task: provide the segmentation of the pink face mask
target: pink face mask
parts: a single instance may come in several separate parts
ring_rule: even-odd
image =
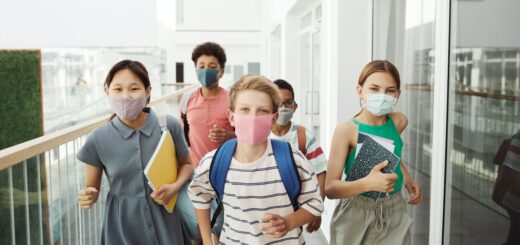
[[[255,145],[259,144],[265,141],[268,137],[271,131],[271,127],[273,122],[273,118],[274,114],[266,115],[253,116],[249,115],[241,115],[234,112],[234,120],[235,132],[238,140],[244,142],[248,144]]]
[[[135,99],[130,99],[126,97],[122,97],[108,96],[108,101],[113,111],[120,119],[127,120],[135,120],[140,113],[147,104],[147,97],[145,96]]]

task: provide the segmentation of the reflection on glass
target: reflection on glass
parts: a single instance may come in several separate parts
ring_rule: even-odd
[[[152,97],[158,97],[164,93],[161,83],[166,82],[166,55],[165,50],[157,48],[51,48],[42,50],[42,82],[44,121],[44,130],[46,134],[107,113],[109,109],[103,89],[104,80],[110,68],[116,63],[124,59],[138,60],[145,65],[148,71],[152,85]]]
[[[401,80],[401,95],[397,110],[402,112],[408,117],[409,125],[401,136],[404,142],[402,157],[406,163],[415,179],[420,185],[423,190],[423,202],[417,206],[409,207],[409,211],[414,223],[411,228],[412,244],[428,244],[429,234],[429,210],[431,159],[432,110],[433,104],[432,90],[434,78],[434,48],[435,1],[421,0],[400,0],[394,1],[374,0],[373,59],[387,59],[396,65],[400,72]],[[406,198],[407,193],[403,190],[403,194]]]
[[[496,180],[498,176],[504,175],[504,164],[520,165],[520,158],[513,158],[507,147],[500,153],[502,143],[520,131],[520,95],[519,91],[520,59],[520,37],[516,31],[520,18],[516,12],[520,7],[520,2],[509,0],[495,1],[452,1],[450,60],[447,171],[447,179],[445,231],[446,239],[451,244],[520,244],[520,227],[518,223],[514,226],[513,221],[520,222],[520,192],[507,192],[520,189],[520,181],[504,183]],[[512,200],[516,200],[518,205],[506,206],[502,199],[493,200],[491,196],[497,194],[497,188],[507,188],[502,194]],[[517,174],[516,180],[520,180],[520,166],[517,172],[512,171],[506,174]],[[510,160],[503,160],[507,154]],[[494,16],[492,20],[484,16]],[[478,27],[478,31],[471,30]]]

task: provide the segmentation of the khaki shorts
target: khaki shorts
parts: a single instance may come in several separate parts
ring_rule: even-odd
[[[370,244],[406,245],[410,244],[410,229],[412,221],[406,210],[406,204],[400,192],[375,201],[362,195],[347,199],[342,199],[335,209],[332,219],[330,228],[331,232],[331,245]]]

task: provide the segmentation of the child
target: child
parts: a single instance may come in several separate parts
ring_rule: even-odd
[[[199,45],[193,50],[192,57],[195,67],[196,74],[201,87],[185,94],[181,101],[181,116],[186,138],[189,144],[190,155],[193,160],[194,166],[197,167],[202,157],[207,153],[219,147],[222,143],[231,138],[235,137],[234,131],[227,118],[228,98],[228,92],[223,88],[219,86],[219,79],[223,76],[226,59],[226,55],[224,50],[220,45],[211,42],[207,42]],[[198,222],[195,215],[193,207],[187,193],[190,180],[182,189],[179,196],[182,197],[177,203],[178,209],[183,220],[188,235],[195,245],[201,242],[201,238],[197,226]],[[213,233],[217,242],[222,226],[222,218],[213,228]],[[214,202],[212,206],[213,211],[217,206]]]
[[[112,67],[107,76],[104,88],[110,105],[115,114],[109,123],[94,130],[89,136],[85,144],[77,154],[77,158],[86,164],[85,169],[85,188],[78,192],[78,201],[81,208],[91,208],[98,199],[102,175],[105,170],[110,188],[107,197],[101,239],[101,244],[189,244],[188,239],[184,238],[182,224],[177,212],[167,213],[163,206],[177,193],[192,174],[193,170],[180,123],[176,118],[166,117],[166,124],[173,138],[179,166],[177,182],[162,186],[153,193],[143,172],[159,141],[162,131],[157,115],[150,109],[145,107],[150,100],[151,86],[146,68],[138,61],[123,60]]]
[[[404,183],[410,195],[409,204],[415,205],[421,201],[421,191],[418,185],[411,177],[402,161],[396,168],[394,173],[387,174],[380,171],[388,164],[387,160],[374,167],[367,177],[354,181],[341,181],[342,173],[348,174],[354,162],[358,135],[361,132],[393,140],[395,146],[394,154],[400,157],[403,144],[400,135],[407,125],[407,119],[402,113],[392,112],[400,93],[400,80],[398,72],[394,65],[387,61],[376,60],[367,64],[361,73],[357,90],[363,109],[352,120],[338,124],[335,131],[332,142],[325,191],[327,197],[331,199],[341,199],[334,212],[331,224],[331,244],[410,244],[410,235],[409,231],[412,221],[407,213],[405,204],[400,191]],[[387,192],[389,195],[376,201],[362,194],[369,191]]]
[[[279,169],[281,162],[275,160],[277,154],[273,150],[273,144],[282,142],[268,140],[268,136],[274,123],[277,119],[277,110],[281,101],[279,92],[272,82],[262,76],[256,75],[248,75],[243,77],[233,85],[230,91],[230,104],[228,114],[229,120],[235,128],[237,137],[236,149],[231,159],[225,182],[221,201],[224,211],[224,224],[220,238],[220,244],[232,244],[236,243],[259,244],[275,243],[304,244],[301,227],[321,215],[323,206],[313,168],[303,156],[295,150],[287,150],[293,160],[292,166],[299,179],[298,184],[302,187],[296,200],[299,207],[295,210],[285,186],[285,179],[281,175]],[[213,157],[217,154],[213,150],[203,158],[197,170],[195,179],[191,183],[189,191],[199,221],[201,233],[205,244],[210,242],[210,203],[216,196],[214,185],[210,180],[210,175]]]
[[[324,199],[324,190],[327,165],[327,160],[323,151],[317,140],[312,133],[303,126],[295,124],[291,121],[292,117],[298,106],[294,99],[294,91],[292,86],[287,81],[280,79],[274,81],[274,83],[280,90],[282,98],[282,102],[278,111],[278,118],[272,129],[272,133],[270,134],[270,138],[283,140],[289,142],[294,148],[298,148],[304,155],[309,162],[313,165],[315,173],[316,173],[322,199]],[[303,233],[305,240],[315,242],[326,243],[326,239],[320,229],[321,221],[321,216],[314,220],[305,227],[305,232]]]

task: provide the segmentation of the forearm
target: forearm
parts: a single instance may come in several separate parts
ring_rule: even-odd
[[[85,168],[85,187],[93,187],[97,189],[98,191],[100,188],[103,169],[101,168],[90,165],[86,165]]]
[[[201,236],[203,241],[203,244],[212,244],[211,231],[210,209],[199,209],[195,208],[195,213],[197,218]]]
[[[179,172],[178,174],[176,183],[177,183],[181,186],[185,184],[186,180],[187,182],[193,174],[193,166],[191,163],[191,161],[189,161],[179,166],[178,172]]]
[[[305,209],[300,207],[297,211],[284,217],[287,223],[288,228],[287,231],[290,231],[294,229],[302,226],[312,221],[312,220],[317,217],[315,216]]]
[[[404,161],[402,159],[400,163],[401,169],[401,170],[405,179],[411,178],[411,176],[409,172],[407,167],[406,166]]]
[[[326,186],[325,190],[326,196],[330,199],[340,199],[349,198],[371,190],[369,186],[364,179],[360,179],[355,181],[347,181],[335,180],[330,182],[328,186]]]

